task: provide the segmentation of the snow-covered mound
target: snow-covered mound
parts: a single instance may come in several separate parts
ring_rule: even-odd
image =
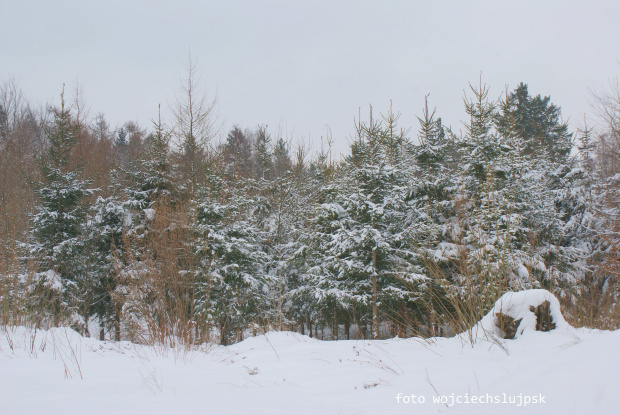
[[[561,312],[558,299],[549,291],[542,289],[535,289],[516,292],[509,292],[503,295],[495,304],[493,308],[478,324],[477,330],[503,338],[518,338],[529,332],[537,331],[548,331],[553,330],[564,331],[572,328],[565,320]],[[545,327],[541,330],[541,317],[550,318],[549,327]],[[512,328],[512,333],[508,334]]]

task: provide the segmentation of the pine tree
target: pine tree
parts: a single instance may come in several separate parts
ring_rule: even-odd
[[[87,243],[89,250],[88,272],[91,276],[91,283],[87,294],[92,305],[90,313],[98,318],[100,325],[100,340],[104,340],[106,330],[113,331],[115,340],[120,341],[121,319],[121,306],[116,295],[118,289],[122,289],[120,284],[119,271],[127,266],[123,261],[126,248],[124,235],[126,228],[125,223],[130,214],[115,194],[105,198],[99,197],[94,205],[92,215],[88,223],[87,232],[88,232]]]
[[[271,138],[266,129],[266,126],[259,126],[254,144],[254,152],[253,150],[255,172],[254,177],[259,180],[271,179],[273,171],[273,161],[270,146]]]
[[[273,150],[274,168],[274,173],[276,177],[282,177],[291,169],[292,165],[291,159],[289,153],[288,148],[284,139],[280,138],[277,142]]]
[[[173,202],[175,197],[173,183],[171,177],[171,167],[169,159],[169,149],[170,133],[163,124],[160,116],[154,126],[154,132],[147,137],[147,151],[145,157],[131,164],[131,168],[125,171],[129,183],[125,188],[127,198],[126,205],[128,209],[134,211],[134,228],[141,228],[154,212],[152,210],[153,205],[158,201],[163,199],[167,202]]]
[[[459,258],[459,245],[460,231],[456,217],[456,205],[458,185],[459,149],[460,142],[451,131],[443,126],[441,119],[435,116],[436,110],[430,111],[425,97],[423,116],[419,118],[418,143],[411,148],[411,177],[407,198],[407,212],[405,223],[412,247],[419,257],[418,264],[429,278],[423,293],[425,306],[420,308],[415,315],[413,329],[418,331],[420,327],[415,327],[415,321],[430,323],[431,334],[435,328],[432,320],[451,311],[447,299],[447,292],[454,288],[452,278],[457,271],[453,262]]]
[[[277,175],[266,190],[265,195],[268,201],[269,215],[262,223],[263,227],[262,239],[268,262],[265,270],[270,277],[271,286],[270,299],[273,311],[272,319],[279,328],[289,325],[296,324],[303,325],[308,319],[307,314],[301,311],[307,304],[297,302],[291,292],[298,287],[299,280],[303,267],[303,263],[298,262],[296,257],[305,247],[304,241],[307,228],[306,219],[310,214],[315,206],[315,199],[319,186],[307,173],[307,169],[302,169],[295,172],[284,172]]]
[[[528,142],[521,137],[516,118],[510,115],[504,118],[502,128],[496,128],[498,104],[488,99],[488,87],[481,85],[476,88],[472,87],[473,99],[465,98],[465,109],[470,118],[459,149],[461,163],[455,173],[454,193],[451,200],[454,217],[449,221],[449,235],[453,243],[443,243],[442,256],[449,258],[455,266],[450,277],[454,285],[455,294],[463,298],[470,296],[479,297],[472,318],[476,319],[483,315],[498,297],[508,289],[520,289],[536,286],[539,282],[532,273],[544,273],[547,269],[544,262],[544,254],[555,217],[553,195],[548,189],[544,171],[539,170],[544,166],[544,161],[528,150]],[[507,108],[507,102],[499,102],[502,109]]]
[[[61,95],[61,108],[52,108],[53,124],[47,130],[49,145],[45,154],[40,161],[41,182],[37,183],[35,191],[39,199],[37,213],[33,216],[31,232],[32,242],[32,252],[39,261],[40,270],[44,272],[43,284],[51,285],[54,323],[59,325],[62,311],[68,309],[79,312],[82,316],[86,315],[85,307],[81,302],[81,296],[87,284],[87,276],[84,271],[84,248],[82,231],[86,216],[85,198],[93,194],[93,190],[87,188],[89,182],[80,178],[80,168],[71,164],[72,152],[77,142],[79,132],[72,120],[70,109],[65,108],[64,91]]]
[[[248,131],[244,132],[236,125],[229,133],[225,142],[220,149],[225,164],[226,174],[233,179],[245,178],[250,177],[253,171],[252,142],[252,138]]]
[[[286,260],[286,278],[277,280],[284,292],[284,314],[290,321],[298,323],[304,335],[307,326],[309,336],[313,337],[313,328],[317,333],[317,324],[322,321],[321,314],[324,305],[316,285],[316,276],[307,272],[311,267],[318,265],[319,249],[317,245],[321,239],[314,224],[308,219],[315,216],[322,202],[321,191],[331,181],[331,172],[327,169],[319,169],[314,163],[308,164],[306,159],[307,151],[303,146],[299,146],[295,154],[295,163],[291,167],[290,174],[282,178],[282,181],[291,185],[286,205],[282,208],[282,212],[287,216],[288,227],[281,229],[281,233],[284,237],[284,256]]]
[[[496,103],[488,99],[489,88],[481,84],[477,87],[470,86],[474,98],[464,98],[466,112],[469,116],[469,123],[465,125],[465,136],[462,141],[459,150],[462,163],[457,174],[457,191],[453,199],[455,215],[453,236],[456,249],[453,250],[453,258],[460,258],[457,268],[457,273],[453,277],[460,294],[480,298],[483,307],[493,303],[498,295],[502,294],[506,286],[507,271],[505,261],[507,256],[506,231],[507,203],[500,194],[507,181],[507,175],[504,157],[508,148],[494,129],[493,123],[496,112]]]
[[[554,244],[554,250],[549,256],[554,259],[555,265],[548,278],[555,280],[555,288],[562,297],[568,295],[573,296],[589,290],[593,282],[590,275],[592,262],[598,255],[600,260],[601,241],[596,235],[605,233],[604,216],[600,214],[605,211],[604,194],[611,196],[614,192],[604,188],[595,171],[592,156],[591,130],[586,125],[583,130],[579,130],[581,145],[576,157],[567,158],[552,165],[556,168],[549,174],[550,187],[553,194],[558,217],[556,222],[558,229]]]
[[[124,175],[123,182],[116,183],[115,193],[124,196],[106,200],[102,207],[111,209],[109,223],[105,221],[93,220],[94,228],[112,226],[115,234],[122,229],[122,239],[114,241],[116,245],[110,245],[108,240],[93,238],[103,251],[98,254],[107,257],[113,256],[115,267],[111,280],[106,278],[112,303],[107,305],[113,308],[115,320],[115,335],[118,337],[120,331],[118,315],[123,313],[126,324],[135,327],[148,326],[151,335],[157,337],[157,341],[166,341],[167,333],[153,330],[161,328],[161,324],[147,325],[144,321],[162,320],[166,312],[157,300],[167,300],[165,295],[166,285],[177,263],[163,264],[167,247],[178,242],[169,240],[177,235],[177,229],[173,223],[174,211],[173,207],[177,201],[177,194],[173,185],[169,151],[170,132],[159,116],[152,131],[145,140],[146,153],[143,157],[129,162],[128,168],[120,170]],[[100,272],[109,272],[104,267]],[[115,205],[120,202],[120,209]]]
[[[553,163],[563,162],[569,156],[572,148],[572,136],[568,131],[568,124],[560,122],[561,116],[560,108],[551,103],[549,96],[543,98],[539,95],[533,97],[529,95],[527,84],[520,83],[514,91],[507,95],[501,112],[497,114],[497,122],[498,130],[501,134],[505,135],[512,131],[517,133],[526,143],[526,153],[531,154],[545,152]]]
[[[423,117],[418,119],[420,126],[418,133],[418,144],[412,147],[411,152],[413,167],[413,178],[411,182],[407,202],[409,206],[407,217],[407,222],[415,245],[423,251],[425,256],[434,256],[437,249],[444,243],[452,243],[448,230],[451,218],[455,216],[452,198],[455,196],[456,182],[455,177],[458,164],[458,142],[451,131],[445,129],[440,118],[435,118],[435,111],[430,112],[425,98],[425,105],[423,111]]]
[[[256,202],[231,188],[232,194],[216,200],[212,199],[204,199],[198,206],[196,230],[200,237],[196,246],[196,254],[202,260],[196,276],[198,299],[195,311],[217,327],[220,333],[220,342],[225,345],[239,336],[250,325],[259,323],[266,309],[266,297],[268,286],[264,271],[264,265],[267,261],[261,247],[259,235],[260,231],[256,223]]]
[[[551,103],[549,97],[529,96],[527,85],[521,83],[513,93],[507,95],[497,119],[498,130],[510,134],[517,135],[525,143],[525,152],[539,166],[537,169],[544,183],[544,189],[533,189],[528,192],[529,196],[537,195],[539,200],[542,193],[546,194],[546,201],[552,200],[553,209],[545,208],[546,214],[539,212],[533,215],[531,220],[540,230],[537,235],[540,245],[546,247],[539,251],[547,266],[544,273],[539,273],[539,279],[545,287],[556,290],[561,295],[580,287],[584,277],[588,272],[588,260],[594,252],[590,226],[594,226],[593,203],[596,198],[590,151],[590,132],[587,128],[583,134],[585,146],[580,152],[581,159],[570,154],[574,144],[566,123],[562,123],[560,108]]]
[[[370,117],[368,124],[358,125],[358,139],[351,145],[351,153],[333,187],[329,187],[324,190],[332,194],[320,208],[315,221],[315,251],[319,255],[317,263],[308,270],[308,278],[315,278],[317,289],[314,296],[323,302],[325,308],[333,312],[335,321],[339,314],[351,314],[358,323],[371,322],[373,337],[379,338],[380,315],[388,317],[414,304],[419,292],[419,284],[424,278],[413,264],[414,255],[407,243],[408,239],[403,231],[407,175],[403,162],[404,134],[396,129],[397,117],[390,113],[381,123]]]
[[[461,233],[461,249],[467,256],[467,267],[463,268],[457,281],[469,291],[477,292],[485,301],[483,306],[488,306],[507,289],[519,289],[543,286],[549,289],[552,280],[572,278],[571,251],[563,240],[566,220],[558,204],[558,185],[553,177],[559,173],[563,176],[562,154],[566,155],[561,141],[555,148],[547,140],[544,149],[538,136],[529,134],[526,126],[532,123],[520,113],[514,110],[514,93],[498,104],[488,101],[488,88],[481,86],[473,89],[474,99],[465,101],[467,113],[471,116],[461,150],[461,156],[464,163],[459,178],[459,207],[456,212]],[[539,106],[528,109],[528,116],[535,120],[542,119]],[[563,127],[552,128],[547,125],[552,131],[564,131]]]

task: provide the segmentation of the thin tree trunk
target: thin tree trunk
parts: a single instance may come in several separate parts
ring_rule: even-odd
[[[121,337],[121,323],[120,312],[117,311],[115,314],[115,320],[114,324],[115,332],[115,341],[120,341]]]
[[[372,282],[372,314],[374,334],[374,338],[377,339],[379,338],[379,327],[378,306],[377,283],[377,275],[376,270],[377,264],[377,260],[376,247],[372,252],[373,267]]]

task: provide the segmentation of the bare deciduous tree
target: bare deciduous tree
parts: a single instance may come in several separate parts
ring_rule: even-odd
[[[187,185],[189,194],[194,195],[197,185],[203,181],[205,174],[205,165],[210,159],[209,145],[212,138],[218,133],[218,126],[216,122],[216,108],[217,98],[209,99],[206,89],[201,86],[201,81],[195,61],[189,56],[187,61],[185,78],[181,79],[179,89],[174,103],[171,107],[173,118],[179,169],[183,182]]]
[[[596,155],[597,165],[601,174],[605,177],[610,177],[616,174],[620,168],[619,159],[620,161],[620,83],[617,77],[615,80],[610,83],[610,88],[604,92],[593,92],[593,105],[602,125],[599,126],[599,130]]]

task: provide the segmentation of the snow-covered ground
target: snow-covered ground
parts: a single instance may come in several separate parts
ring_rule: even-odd
[[[0,332],[0,414],[272,414],[499,414],[607,414],[620,413],[620,331],[610,332],[572,328],[564,323],[551,332],[523,331],[515,341],[478,333],[478,342],[473,346],[462,337],[433,339],[431,343],[418,339],[394,339],[378,341],[320,341],[289,332],[271,332],[228,347],[215,346],[199,351],[164,350],[127,343],[104,342],[82,337],[66,328],[34,332],[19,327]]]

